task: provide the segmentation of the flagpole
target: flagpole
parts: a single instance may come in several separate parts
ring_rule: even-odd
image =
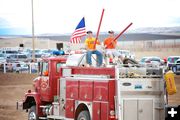
[[[94,50],[96,47],[96,45],[98,38],[101,25],[104,13],[104,9],[103,8],[102,12],[99,24],[98,29],[96,35],[96,37],[94,45]]]
[[[33,47],[32,56],[33,61],[35,61],[35,41],[34,28],[34,11],[33,0],[31,0],[32,14],[32,49]]]

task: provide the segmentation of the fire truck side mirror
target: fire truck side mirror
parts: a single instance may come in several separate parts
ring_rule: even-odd
[[[43,74],[44,76],[48,76],[48,71],[44,71]]]

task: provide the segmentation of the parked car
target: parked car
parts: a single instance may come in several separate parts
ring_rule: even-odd
[[[141,64],[145,64],[145,60],[150,57],[145,57],[141,58],[142,59],[138,62]]]
[[[42,54],[36,53],[35,54],[35,61],[37,62],[41,60],[42,58]],[[29,59],[29,61],[33,61],[33,56],[31,55]]]
[[[6,58],[11,55],[14,55],[19,53],[18,50],[3,50],[2,52]]]
[[[7,57],[7,62],[11,62],[20,61],[27,62],[28,61],[27,57],[28,59],[27,55],[23,54],[14,54],[16,55],[11,55]]]
[[[6,62],[6,58],[5,58],[4,54],[0,53],[0,64]]]
[[[122,56],[124,59],[125,57],[128,58],[135,59],[135,55],[128,50],[118,50],[119,52]]]
[[[172,65],[171,68],[173,72],[177,75],[180,75],[180,59],[178,59],[175,64]]]
[[[27,64],[23,62],[18,62],[20,63],[16,63],[13,67],[13,71],[20,73],[18,72],[24,72],[24,71],[28,72],[29,70],[29,68]]]
[[[52,50],[48,49],[41,49],[40,52],[40,54],[43,54],[41,55],[47,57],[52,55],[53,54]]]
[[[180,63],[180,59],[179,58],[176,62],[176,63]]]
[[[176,64],[177,60],[180,59],[180,56],[169,56],[167,59],[167,65],[168,69],[172,69],[172,66]]]
[[[179,75],[180,75],[180,60],[179,58],[176,62],[176,69],[177,67],[176,71],[177,69],[176,74]]]
[[[38,71],[38,63],[31,63],[31,73],[37,73]]]
[[[31,50],[27,48],[25,49],[24,50],[20,52],[20,54],[24,54],[29,58],[31,55]]]
[[[142,65],[148,66],[152,66],[155,65],[160,66],[164,65],[164,59],[163,61],[160,57],[154,56],[151,56],[147,57],[143,57],[140,61],[139,63]]]
[[[4,66],[3,68],[4,65],[5,64],[2,64],[6,62],[6,58],[5,58],[4,54],[0,53],[0,71],[3,71]]]

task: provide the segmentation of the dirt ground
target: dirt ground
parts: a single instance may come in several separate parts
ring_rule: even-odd
[[[0,120],[27,120],[27,113],[24,111],[17,111],[16,108],[16,101],[23,99],[24,94],[27,90],[32,88],[32,80],[38,75],[28,74],[22,74],[8,73],[6,74],[0,73]],[[175,105],[179,104],[180,106],[180,75],[175,77],[177,88],[178,92],[174,95],[169,96],[169,102],[171,105]]]
[[[24,74],[8,73],[6,74],[0,73],[0,120],[27,120],[27,113],[24,111],[17,111],[16,108],[16,101],[24,99],[23,98],[24,94],[27,90],[32,88],[32,83],[33,79],[38,75],[28,74]]]
[[[176,75],[178,76],[175,76],[175,80],[177,91],[177,93],[173,95],[169,95],[168,97],[168,101],[170,105],[180,105],[180,75]]]

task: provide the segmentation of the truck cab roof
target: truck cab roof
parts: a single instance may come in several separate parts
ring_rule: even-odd
[[[66,55],[62,55],[64,56],[56,56],[48,57],[44,57],[43,56],[42,61],[61,61],[66,62],[68,56]]]

